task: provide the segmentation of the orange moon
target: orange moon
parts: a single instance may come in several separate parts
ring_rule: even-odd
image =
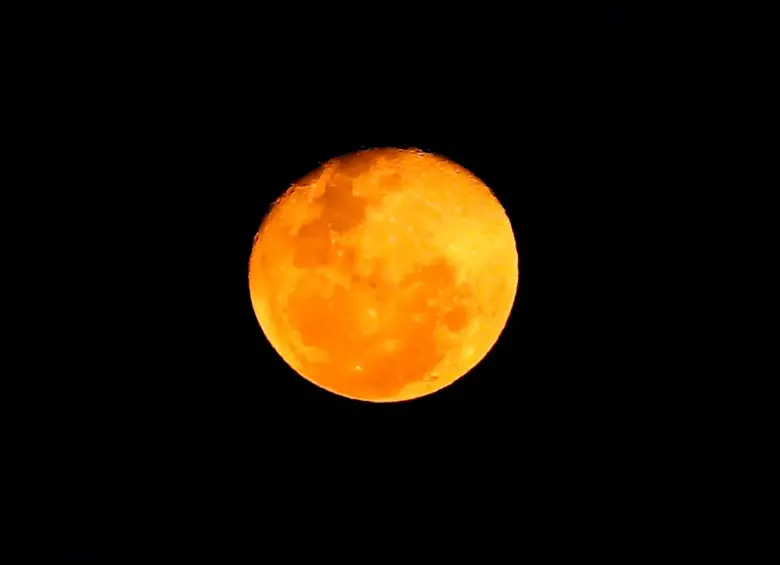
[[[443,157],[413,149],[382,148],[363,151],[332,159],[295,183],[274,203],[255,237],[249,265],[249,285],[252,305],[262,330],[275,351],[301,376],[322,388],[348,398],[374,402],[396,402],[428,395],[453,383],[479,363],[496,343],[508,320],[518,287],[518,254],[511,224],[504,209],[488,187],[472,173]]]

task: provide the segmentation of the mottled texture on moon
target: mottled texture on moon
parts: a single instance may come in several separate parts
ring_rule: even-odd
[[[518,256],[510,222],[502,206],[483,182],[461,167],[444,158],[416,150],[374,149],[333,159],[291,186],[270,210],[256,237],[250,261],[250,297],[259,322],[271,345],[297,373],[325,389],[347,397],[378,402],[405,400],[429,394],[450,384],[475,366],[495,344],[509,317],[518,284]]]

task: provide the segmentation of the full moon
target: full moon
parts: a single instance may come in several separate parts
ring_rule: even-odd
[[[519,273],[518,254],[511,224],[501,204],[485,184],[466,169],[441,156],[412,149],[381,148],[368,150],[334,158],[291,185],[267,213],[255,238],[249,264],[250,297],[256,317],[268,341],[289,366],[308,381],[340,396],[371,402],[395,402],[425,396],[450,385],[475,367],[496,343],[507,322],[516,295]]]

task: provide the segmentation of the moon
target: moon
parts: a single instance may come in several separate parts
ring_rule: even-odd
[[[262,331],[274,349],[298,374],[321,388],[347,398],[373,402],[397,402],[425,396],[450,385],[475,367],[495,345],[508,320],[518,287],[519,263],[513,230],[504,208],[486,185],[468,170],[441,156],[414,149],[381,148],[362,151],[334,158],[291,185],[264,217],[254,241],[249,264],[250,299]]]

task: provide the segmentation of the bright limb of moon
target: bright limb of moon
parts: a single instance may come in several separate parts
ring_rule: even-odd
[[[510,221],[498,200],[480,179],[446,158],[416,150],[387,148],[363,151],[333,159],[289,187],[265,217],[256,236],[249,264],[250,298],[259,323],[270,344],[295,371],[314,384],[345,397],[376,402],[406,400],[430,394],[456,381],[484,358],[497,341],[508,320],[517,290],[519,273],[517,249]]]

